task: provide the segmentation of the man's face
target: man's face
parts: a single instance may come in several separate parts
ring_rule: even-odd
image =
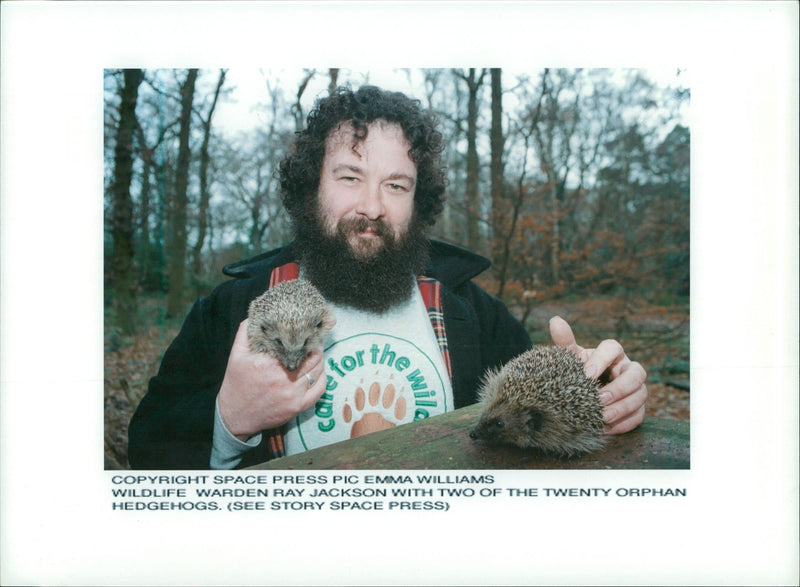
[[[417,173],[417,167],[408,154],[410,145],[399,125],[378,120],[368,125],[368,136],[353,149],[353,127],[348,123],[343,124],[327,138],[318,194],[322,225],[331,237],[339,230],[343,232],[352,251],[357,258],[368,259],[387,246],[387,239],[396,240],[406,232],[412,219]]]

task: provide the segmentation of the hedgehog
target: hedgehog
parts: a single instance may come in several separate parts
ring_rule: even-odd
[[[554,346],[536,346],[509,361],[501,369],[487,370],[478,394],[481,406],[477,423],[470,432],[470,438],[493,444],[509,444],[524,448],[532,448],[561,457],[570,457],[602,448],[605,442],[602,406],[598,391],[601,382],[586,377],[581,359],[569,350]]]
[[[251,351],[255,353],[267,353],[278,359],[288,371],[295,371],[306,357],[317,348],[322,348],[325,337],[335,324],[335,318],[326,305],[323,297],[309,281],[299,279],[279,283],[269,289],[250,303],[248,311],[249,322],[247,330]]]

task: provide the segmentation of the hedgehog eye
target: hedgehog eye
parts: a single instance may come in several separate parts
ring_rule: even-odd
[[[282,342],[280,338],[277,338],[273,339],[274,343],[278,346],[281,347],[283,346]]]
[[[500,420],[499,420],[495,422],[495,426],[497,429],[501,429],[505,427],[504,421]]]
[[[267,334],[267,329],[266,325],[262,324],[261,324],[260,328],[261,328],[262,333]]]
[[[323,321],[321,320],[319,320],[316,326],[316,328],[321,328],[323,324]]]

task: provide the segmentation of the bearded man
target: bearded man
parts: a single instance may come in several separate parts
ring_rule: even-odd
[[[129,460],[132,467],[156,469],[226,469],[242,467],[436,415],[474,403],[484,370],[499,366],[532,346],[528,333],[500,302],[470,281],[491,265],[484,257],[426,237],[443,206],[445,181],[441,164],[442,138],[433,119],[406,96],[367,86],[354,92],[344,87],[318,101],[279,170],[283,202],[292,219],[295,238],[291,245],[224,268],[232,278],[195,304],[132,419],[129,431]],[[277,359],[251,354],[246,337],[248,302],[279,282],[300,277],[317,286],[337,320],[322,350],[313,353],[294,371],[287,371]],[[590,377],[609,371],[612,381],[601,390],[607,433],[624,433],[642,423],[647,394],[644,369],[627,357],[617,341],[602,341],[595,350],[578,347],[568,324],[558,317],[549,324],[553,342],[581,354]]]

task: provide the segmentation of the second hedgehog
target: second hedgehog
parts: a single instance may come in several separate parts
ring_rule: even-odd
[[[265,352],[279,359],[289,371],[294,371],[312,351],[323,346],[324,338],[335,324],[336,320],[326,305],[323,297],[310,282],[298,279],[279,283],[251,302],[248,311],[249,321],[247,331],[252,352]]]
[[[537,346],[511,360],[500,369],[487,372],[480,393],[481,410],[478,421],[470,433],[471,438],[498,444],[511,444],[523,448],[534,448],[560,456],[571,456],[596,450],[604,445],[602,406],[598,392],[599,383],[586,377],[581,360],[569,350],[554,346]]]

